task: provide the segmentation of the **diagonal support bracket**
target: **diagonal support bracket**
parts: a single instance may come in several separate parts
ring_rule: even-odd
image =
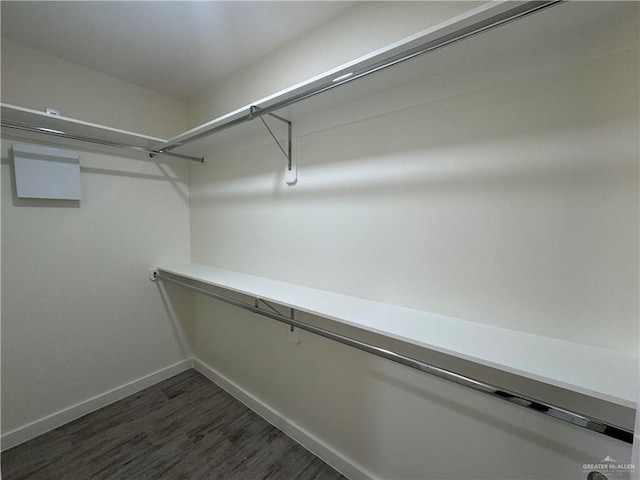
[[[291,186],[296,184],[297,180],[297,167],[292,154],[292,122],[289,120],[272,113],[265,114],[286,124],[287,128],[287,140],[284,146],[278,139],[262,116],[266,115],[260,112],[260,108],[256,106],[250,106],[250,118],[259,118],[285,157],[287,161],[285,168],[285,180],[287,184]]]

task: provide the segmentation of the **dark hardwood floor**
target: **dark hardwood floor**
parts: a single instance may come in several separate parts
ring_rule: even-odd
[[[283,479],[347,479],[196,371],[190,370],[2,453],[2,476],[3,480],[34,479],[112,479],[123,480],[146,479]]]

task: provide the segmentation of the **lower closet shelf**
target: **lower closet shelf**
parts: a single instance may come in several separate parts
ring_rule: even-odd
[[[158,267],[158,279],[172,281],[191,280],[287,307],[453,356],[630,408],[636,408],[638,369],[638,357],[600,348],[425,312],[287,283],[198,264]]]

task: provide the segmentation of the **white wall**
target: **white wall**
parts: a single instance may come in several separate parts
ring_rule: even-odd
[[[638,177],[639,79],[637,18],[631,18],[612,31],[568,38],[566,50],[543,45],[447,74],[295,121],[299,182],[294,188],[283,184],[281,154],[266,135],[249,136],[207,153],[212,160],[191,177],[191,236],[193,261],[299,284],[636,354],[638,350]],[[596,463],[608,455],[624,463],[630,459],[630,446],[520,409],[303,333],[301,345],[287,344],[285,326],[200,297],[194,302],[195,355],[220,375],[296,425],[363,472],[382,478],[541,478],[584,479],[583,463]],[[583,401],[574,397],[568,406],[575,408]]]
[[[188,168],[184,162],[126,158],[115,152],[111,155],[80,151],[82,200],[78,202],[20,199],[16,198],[10,151],[14,138],[2,138],[2,418],[3,448],[53,426],[137,388],[128,384],[190,358],[185,326],[178,314],[188,311],[187,294],[174,292],[176,314],[164,302],[159,285],[149,281],[146,270],[160,263],[190,261]],[[185,105],[109,78],[90,86],[101,75],[52,57],[12,44],[5,53],[3,42],[2,101],[30,107],[57,106],[66,114],[123,128],[131,121],[142,131],[163,136],[185,125]],[[124,99],[116,96],[114,102],[125,101],[101,117],[96,110],[106,99],[95,93],[101,90],[107,96],[122,94]],[[5,61],[20,52],[19,64],[5,68]],[[149,111],[138,111],[139,104],[151,100],[154,105]]]
[[[26,46],[3,37],[1,45],[2,51],[2,96],[4,102],[44,112],[46,107],[58,108],[64,116],[161,138],[169,138],[184,131],[186,126],[186,104],[177,100],[123,81]]]

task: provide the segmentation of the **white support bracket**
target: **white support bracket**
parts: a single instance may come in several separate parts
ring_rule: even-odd
[[[256,106],[250,106],[250,117],[255,118],[255,117],[259,118],[270,134],[285,157],[287,161],[285,168],[285,180],[287,185],[294,186],[297,182],[297,166],[292,154],[292,122],[289,120],[272,113],[265,114],[280,121],[287,125],[287,142],[285,146],[283,146],[264,119],[264,114],[260,113],[260,108]]]

